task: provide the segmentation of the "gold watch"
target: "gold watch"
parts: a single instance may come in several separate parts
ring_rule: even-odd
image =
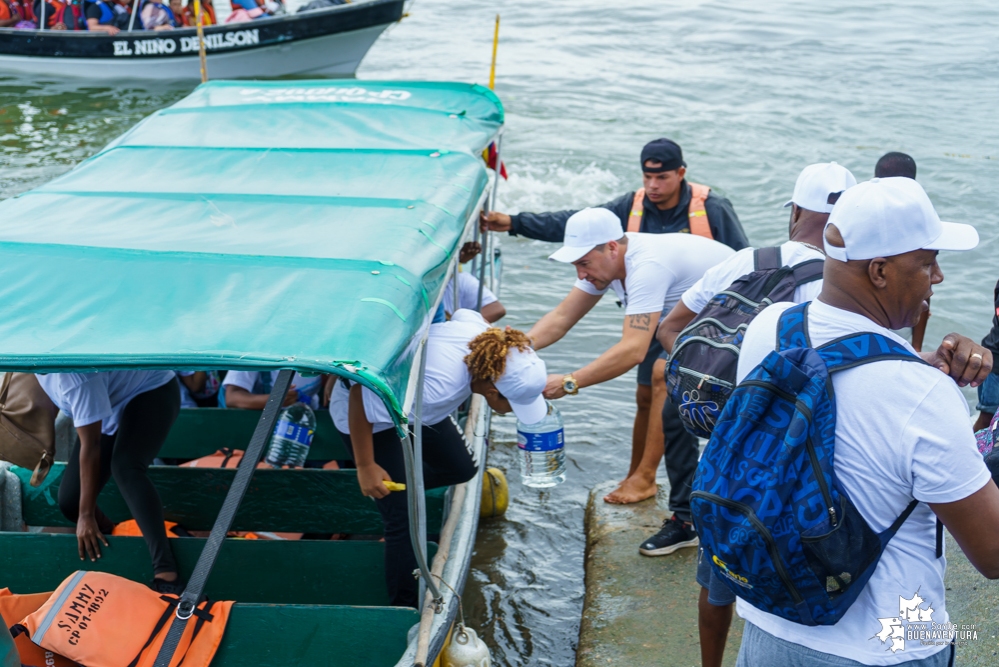
[[[576,395],[579,391],[579,386],[576,380],[572,374],[566,374],[562,380],[562,389],[569,395]]]

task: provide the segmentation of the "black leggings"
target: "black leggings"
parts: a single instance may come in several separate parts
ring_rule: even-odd
[[[162,502],[147,474],[147,469],[164,443],[168,433],[179,412],[180,399],[178,382],[175,378],[162,386],[135,396],[122,411],[117,432],[113,435],[101,435],[98,492],[103,489],[113,475],[122,496],[145,539],[151,555],[154,573],[178,572],[165,530]],[[60,509],[68,520],[76,522],[79,514],[80,492],[80,442],[77,438],[60,483],[58,498]],[[109,532],[113,524],[98,507],[95,515],[102,532]]]
[[[391,606],[417,607],[418,589],[413,573],[417,565],[410,538],[407,492],[393,492],[384,498],[375,501],[384,521],[386,582]],[[430,489],[462,483],[473,478],[478,471],[463,435],[454,421],[449,418],[433,425],[424,426],[422,443],[424,480],[425,488]],[[401,442],[394,428],[374,434],[374,461],[385,470],[394,481],[405,482],[405,465]],[[349,435],[341,433],[341,437],[349,449],[353,452]]]

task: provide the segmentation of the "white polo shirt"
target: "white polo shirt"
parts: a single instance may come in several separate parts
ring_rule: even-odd
[[[427,359],[423,391],[423,423],[429,425],[437,424],[447,418],[471,395],[471,376],[464,361],[469,352],[468,343],[490,326],[476,311],[463,309],[455,312],[450,321],[431,325],[426,349]],[[366,417],[376,433],[393,427],[392,419],[382,400],[373,392],[364,386],[362,394]],[[348,408],[349,392],[345,382],[339,380],[331,396],[330,413],[335,425],[340,432],[349,434]]]
[[[889,543],[870,581],[840,621],[834,626],[806,627],[766,613],[739,599],[736,607],[740,616],[778,638],[870,665],[888,665],[923,659],[945,648],[937,645],[924,646],[917,640],[906,640],[904,651],[891,652],[891,638],[885,644],[875,636],[884,629],[879,619],[899,618],[900,598],[911,599],[919,591],[922,611],[932,607],[931,620],[937,624],[948,622],[944,583],[946,560],[935,556],[935,516],[925,503],[948,503],[961,500],[980,490],[991,479],[970,426],[968,405],[954,381],[937,369],[920,363],[886,360],[833,374],[837,411],[834,470],[840,482],[863,517],[877,533],[887,529],[914,498],[922,501]],[[814,347],[841,336],[863,331],[877,332],[911,349],[901,338],[865,317],[813,300],[808,311],[809,334]],[[739,359],[737,379],[741,381],[775,346],[778,316],[793,304],[778,303],[762,311],[748,327]]]
[[[611,288],[625,307],[625,315],[653,313],[665,314],[675,306],[682,294],[704,275],[707,270],[733,255],[734,251],[724,244],[696,235],[681,233],[656,234],[627,232],[628,243],[625,255],[626,277],[624,281],[614,280],[606,289],[600,290],[588,281],[577,279],[574,286],[591,295],[602,295]]]
[[[461,271],[458,275],[458,291],[459,309],[467,309],[474,310],[478,304],[478,295],[480,282],[473,274]],[[454,278],[452,278],[445,288],[442,302],[449,316],[454,310]],[[483,288],[482,307],[498,301],[497,297],[487,288]]]
[[[324,385],[322,376],[305,377],[297,372],[293,376],[291,388],[298,391],[308,399],[308,403],[314,410],[319,408],[319,399],[318,395]],[[229,371],[223,381],[221,391],[225,392],[225,386],[236,386],[252,393],[261,372],[253,371]],[[271,387],[276,380],[280,371],[263,371],[271,374]]]
[[[727,289],[738,279],[755,271],[754,248],[746,248],[739,251],[721,263],[708,269],[700,279],[682,295],[681,299],[685,306],[695,313],[700,313],[714,296]],[[798,242],[788,241],[781,245],[781,254],[782,266],[793,266],[809,260],[825,258],[822,252]],[[822,290],[822,278],[796,287],[793,298],[794,303],[801,303],[814,300]]]
[[[121,413],[132,399],[141,394],[160,387],[175,378],[174,371],[107,371],[90,373],[62,373],[40,374],[36,376],[42,388],[57,407],[72,418],[75,428],[101,421],[103,434],[112,435],[117,432]]]

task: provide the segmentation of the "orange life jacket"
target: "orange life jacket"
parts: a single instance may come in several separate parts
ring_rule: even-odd
[[[116,524],[112,532],[113,536],[127,536],[142,537],[142,533],[137,523],[133,518]],[[174,522],[164,521],[167,536],[172,538],[189,536],[187,531]]]
[[[23,595],[15,595],[5,588],[0,590],[0,616],[7,627],[13,626],[29,615],[37,611],[49,598],[52,593],[43,593]],[[21,635],[15,638],[15,645],[19,655],[20,662],[23,667],[78,667],[77,663],[38,646],[31,642],[27,635]]]
[[[705,202],[710,192],[710,186],[687,182],[691,189],[691,198],[688,210],[689,229],[690,233],[710,239],[714,239],[711,231],[705,208]],[[639,232],[644,209],[645,189],[641,187],[635,194],[631,211],[628,219],[627,232]]]
[[[174,617],[178,597],[159,594],[144,585],[108,573],[77,571],[61,583],[41,607],[14,626],[13,632],[27,632],[32,642],[43,648],[90,667],[152,667]],[[233,602],[205,602],[200,604],[188,621],[170,665],[176,667],[183,661],[186,667],[208,667],[220,643]]]

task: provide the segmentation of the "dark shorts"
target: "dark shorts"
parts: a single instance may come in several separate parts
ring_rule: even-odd
[[[993,414],[999,411],[999,378],[995,373],[990,373],[982,384],[978,388],[978,401],[977,410],[984,412]]]
[[[714,606],[727,606],[735,603],[736,599],[735,595],[714,571],[703,548],[699,548],[696,581],[700,586],[708,591],[708,603]]]
[[[655,337],[653,339],[645,358],[638,366],[637,381],[639,385],[647,386],[651,386],[653,367],[657,359],[662,358],[667,358],[668,354]]]

